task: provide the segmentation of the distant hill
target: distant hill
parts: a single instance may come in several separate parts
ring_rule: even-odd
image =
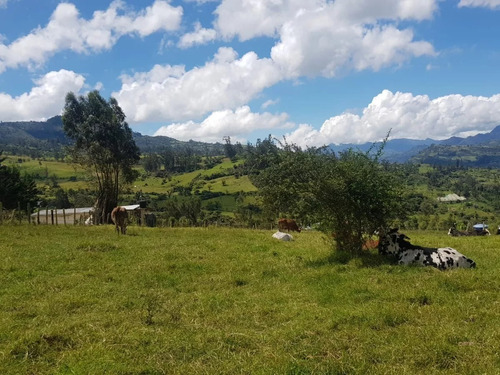
[[[456,163],[457,157],[468,154],[469,161],[464,160],[464,165],[481,166],[483,162],[488,160],[487,165],[491,166],[492,159],[500,155],[500,126],[496,126],[491,132],[463,138],[459,137],[452,137],[445,140],[435,140],[430,138],[423,140],[399,139],[388,140],[384,149],[383,158],[391,162],[405,162],[412,161],[426,163],[431,159],[437,160],[442,164],[449,164]],[[360,145],[350,144],[330,145],[329,148],[333,151],[337,152],[346,150],[350,148],[363,151],[367,151],[373,146],[377,147],[382,143],[365,143]],[[440,159],[433,158],[436,152],[440,152]],[[455,154],[461,146],[465,149]],[[469,152],[465,152],[468,147]],[[450,148],[450,151],[444,151]]]
[[[463,138],[453,137],[443,140],[427,139],[423,140],[401,139],[392,139],[386,143],[383,154],[383,158],[391,162],[415,162],[442,165],[459,164],[465,166],[488,167],[500,167],[500,126],[496,126],[491,132]],[[42,122],[31,121],[23,122],[0,122],[0,150],[17,154],[23,154],[37,157],[47,154],[62,153],[65,146],[71,143],[64,133],[61,116],[56,116]],[[186,142],[163,136],[149,136],[134,132],[133,136],[136,143],[142,153],[160,152],[168,148],[179,150],[188,148],[193,152],[200,155],[219,155],[224,153],[224,146],[220,143],[209,143],[190,141]],[[361,145],[353,144],[329,145],[330,150],[337,152],[351,148],[365,152],[372,147],[377,148],[381,143],[366,143]]]
[[[37,156],[36,154],[47,152],[62,152],[62,148],[72,142],[64,134],[61,116],[55,116],[46,121],[12,122],[0,122],[0,149],[17,154],[25,154]],[[185,148],[189,148],[195,153],[205,155],[219,155],[224,153],[223,145],[219,143],[215,144],[191,141],[185,142],[177,140],[173,138],[163,136],[153,137],[134,132],[133,136],[137,145],[143,153],[160,152],[167,148],[180,149]]]
[[[400,139],[395,139],[387,141],[383,151],[383,159],[393,162],[407,162],[412,156],[416,155],[421,151],[438,141],[430,139],[422,140]],[[341,152],[351,148],[355,150],[359,150],[365,152],[371,148],[375,150],[381,145],[381,142],[376,142],[374,143],[329,145],[329,148],[335,152]]]
[[[500,168],[500,140],[492,140],[487,143],[466,145],[433,145],[423,150],[418,154],[411,158],[409,162],[414,162],[435,165],[454,165],[466,167]]]

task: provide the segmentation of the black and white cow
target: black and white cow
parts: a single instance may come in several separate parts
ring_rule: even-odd
[[[456,250],[450,247],[440,248],[429,248],[411,244],[408,237],[404,234],[398,232],[398,227],[385,234],[381,232],[378,250],[381,255],[395,255],[399,264],[404,265],[408,265],[412,264],[424,266],[432,266],[442,270],[454,268],[475,268],[477,263],[466,257]]]

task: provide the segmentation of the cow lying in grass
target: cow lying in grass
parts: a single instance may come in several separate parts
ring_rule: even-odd
[[[111,218],[112,220],[115,224],[117,233],[126,234],[126,228],[127,224],[128,216],[127,210],[123,207],[119,206],[113,209],[111,213]]]
[[[408,265],[412,264],[424,266],[432,266],[442,270],[454,268],[473,268],[477,265],[473,260],[469,259],[454,249],[449,247],[441,248],[429,248],[411,244],[409,241],[410,238],[403,234],[398,232],[398,228],[390,230],[387,234],[381,233],[378,250],[381,255],[395,255],[399,264],[404,265]]]
[[[488,231],[488,229],[477,230],[466,232],[460,231],[455,228],[456,227],[451,227],[449,230],[448,235],[453,236],[451,237],[471,236],[481,236],[488,235],[492,234]]]

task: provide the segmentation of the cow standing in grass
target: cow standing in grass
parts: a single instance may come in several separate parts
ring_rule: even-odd
[[[472,268],[476,267],[476,263],[472,260],[466,257],[456,250],[450,247],[440,248],[429,248],[411,244],[408,237],[402,233],[398,233],[398,228],[389,231],[387,234],[381,232],[379,243],[379,253],[385,255],[395,255],[399,264],[404,265],[410,265],[412,264],[424,266],[432,266],[442,270],[454,268]]]
[[[288,232],[291,231],[296,231],[300,233],[301,231],[301,227],[300,229],[295,221],[296,220],[283,218],[278,220],[278,227],[280,231],[287,230]]]
[[[123,207],[122,206],[118,206],[113,209],[111,213],[111,218],[114,223],[115,224],[117,233],[126,234],[126,231],[128,216],[127,210]]]

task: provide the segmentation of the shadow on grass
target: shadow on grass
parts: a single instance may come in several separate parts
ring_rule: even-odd
[[[385,265],[392,265],[396,263],[393,260],[389,258],[372,251],[365,251],[359,254],[354,254],[347,252],[339,251],[335,251],[326,257],[305,262],[306,266],[314,268],[318,268],[323,266],[335,264],[338,265],[342,265],[353,264],[361,268],[370,268],[379,267]]]

